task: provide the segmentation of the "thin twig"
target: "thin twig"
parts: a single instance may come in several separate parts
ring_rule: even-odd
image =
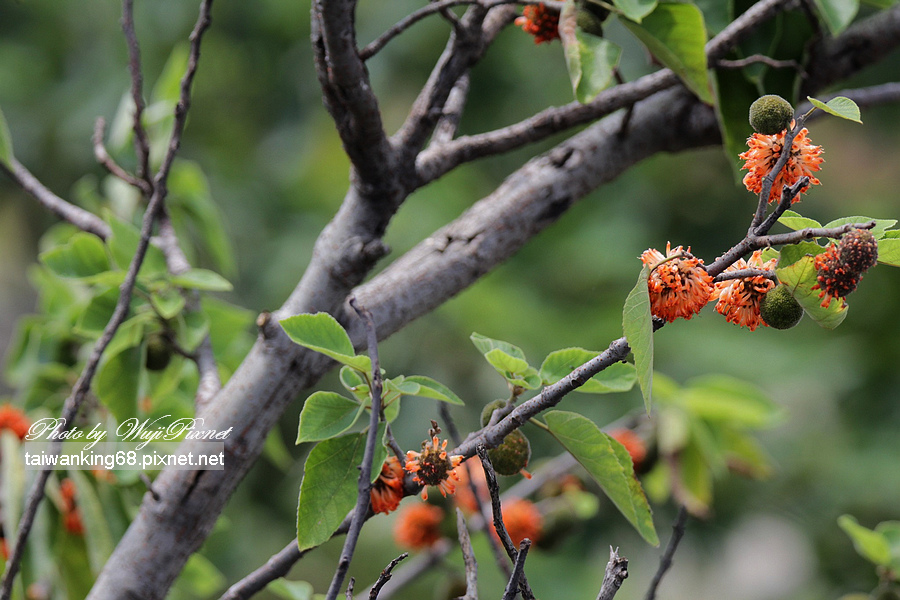
[[[93,234],[105,241],[111,234],[109,226],[98,216],[67,201],[56,195],[35,178],[33,174],[13,157],[9,157],[8,164],[0,160],[0,171],[4,172],[8,177],[43,206],[58,217],[74,225],[83,231]]]
[[[466,578],[466,593],[462,600],[478,600],[477,587],[477,562],[471,544],[471,542],[464,515],[459,507],[456,507],[458,537],[464,561]]]
[[[801,65],[796,60],[779,60],[760,54],[753,54],[742,59],[732,60],[720,59],[715,62],[715,67],[729,69],[737,69],[746,67],[755,64],[763,64],[773,68],[786,68],[795,69],[800,77],[805,78],[806,74]]]
[[[624,581],[628,576],[628,559],[618,556],[618,549],[614,549],[610,546],[610,557],[606,567],[603,581],[598,595],[597,600],[612,600],[618,591]]]
[[[749,268],[731,271],[727,271],[718,275],[713,279],[716,283],[724,281],[754,277],[763,277],[777,282],[777,278],[773,270]]]
[[[482,463],[491,499],[494,527],[511,561],[515,563],[518,553],[506,529],[502,516],[502,509],[499,494],[499,488],[495,472],[484,445],[480,445],[475,449]],[[519,580],[519,587],[525,600],[529,600],[535,598],[526,578],[523,573]]]
[[[390,583],[382,589],[379,595],[379,600],[388,600],[409,584],[419,581],[422,575],[442,563],[444,557],[448,555],[454,546],[447,539],[442,538],[428,550],[422,552],[405,562],[403,566],[393,576]],[[368,593],[359,593],[354,600],[368,600]]]
[[[672,564],[675,552],[685,532],[688,513],[686,507],[680,506],[676,519],[673,525],[673,533],[661,558],[659,566],[652,580],[645,596],[645,600],[655,600],[657,589],[663,577]]]
[[[381,590],[387,582],[391,579],[393,570],[398,564],[409,556],[409,552],[405,552],[393,559],[386,568],[382,570],[376,582],[371,589],[369,595],[369,600],[376,600]],[[348,594],[348,599],[350,598],[350,594]]]
[[[754,231],[754,235],[766,235],[771,228],[792,204],[793,200],[801,191],[809,185],[811,179],[807,176],[803,176],[791,186],[783,186],[782,192],[780,200],[773,211],[769,215]]]
[[[350,528],[347,534],[339,562],[326,596],[326,600],[335,600],[345,577],[355,550],[356,544],[370,504],[371,474],[375,448],[377,442],[381,407],[383,383],[380,368],[377,345],[378,341],[377,333],[371,313],[357,302],[355,298],[350,298],[349,303],[364,322],[367,333],[368,352],[372,365],[371,405],[369,427],[358,482],[358,492],[356,505],[352,515]]]
[[[520,581],[524,578],[524,564],[531,545],[531,540],[526,538],[520,543],[515,562],[514,568],[503,594],[503,600],[514,600],[517,594]]]
[[[131,92],[134,109],[133,117],[134,147],[138,161],[137,170],[137,177],[145,182],[146,186],[152,190],[153,184],[151,179],[149,162],[150,146],[148,136],[143,126],[142,117],[144,109],[143,88],[143,77],[140,58],[140,49],[135,30],[133,15],[133,0],[123,0],[123,6],[122,27],[128,49],[129,63],[129,69],[132,83]]]
[[[145,197],[149,197],[152,193],[152,187],[146,180],[138,178],[129,173],[114,160],[109,154],[104,144],[105,119],[101,116],[96,119],[93,137],[92,138],[94,154],[97,162],[105,168],[113,175],[125,182],[141,191]]]
[[[476,4],[488,9],[507,4],[518,4],[522,5],[539,4],[542,0],[440,0],[431,3],[407,15],[359,51],[359,57],[364,61],[369,59],[382,49],[395,37],[419,21],[431,15],[438,13],[455,6]],[[564,3],[550,0],[543,2],[547,6],[560,9]]]

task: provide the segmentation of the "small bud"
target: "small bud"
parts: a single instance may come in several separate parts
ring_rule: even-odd
[[[777,286],[765,294],[760,302],[760,316],[767,325],[776,329],[789,329],[798,324],[803,315],[803,309],[784,284]]]
[[[842,236],[840,240],[840,260],[849,270],[861,274],[876,264],[878,256],[877,242],[871,232],[867,230],[853,229]]]
[[[775,135],[786,129],[790,125],[794,111],[790,103],[782,97],[775,95],[764,95],[750,105],[749,118],[750,124],[757,133],[768,135]]]

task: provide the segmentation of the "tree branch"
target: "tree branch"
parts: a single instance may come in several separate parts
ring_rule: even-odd
[[[524,564],[532,542],[526,538],[520,543],[515,560],[514,568],[504,591],[503,600],[515,600],[517,595],[519,586],[524,578]]]
[[[391,574],[393,570],[398,564],[409,556],[409,553],[405,552],[391,561],[387,567],[382,571],[373,587],[370,591],[369,596],[369,600],[376,600],[381,590],[384,586],[391,578]]]
[[[612,600],[618,591],[624,581],[628,576],[628,560],[618,555],[618,550],[610,547],[610,557],[606,567],[603,581],[596,600]]]
[[[97,162],[105,168],[113,175],[132,186],[138,189],[144,196],[149,198],[152,194],[152,185],[145,180],[137,178],[126,171],[109,155],[103,142],[105,125],[105,121],[103,117],[98,117],[95,123],[94,133],[92,138],[94,153]]]
[[[138,164],[137,171],[137,178],[144,181],[144,186],[140,186],[140,190],[150,189],[152,194],[153,183],[151,179],[149,160],[150,146],[148,136],[143,126],[142,117],[145,106],[143,96],[143,77],[140,58],[140,51],[135,29],[133,17],[133,0],[123,0],[122,28],[126,41],[129,59],[129,69],[131,77],[131,93],[134,106],[133,118],[134,146]],[[149,198],[151,194],[145,192],[145,196]]]
[[[94,234],[105,241],[111,234],[109,227],[102,219],[90,212],[70,203],[56,195],[42,184],[20,163],[15,158],[10,157],[7,165],[0,161],[0,169],[14,182],[43,206],[58,217],[74,225],[83,231]]]
[[[285,576],[296,562],[305,554],[299,550],[297,539],[291,541],[283,549],[273,556],[263,565],[229,588],[220,600],[246,600],[267,586],[270,582]]]
[[[673,525],[673,534],[663,554],[660,559],[660,564],[650,584],[647,592],[645,596],[645,600],[655,600],[657,589],[663,577],[672,564],[675,552],[684,534],[688,515],[687,509],[682,505],[679,509],[676,519]]]
[[[377,442],[381,407],[383,385],[377,347],[378,339],[371,313],[365,307],[358,304],[354,297],[348,301],[363,321],[367,331],[368,350],[372,365],[372,383],[370,387],[371,405],[369,427],[358,482],[358,497],[339,562],[326,596],[326,600],[335,600],[339,592],[353,556],[358,538],[370,504],[371,477],[375,448]]]
[[[462,600],[478,600],[477,583],[477,562],[471,544],[465,518],[459,507],[456,507],[458,537],[464,561],[466,578],[466,593]]]

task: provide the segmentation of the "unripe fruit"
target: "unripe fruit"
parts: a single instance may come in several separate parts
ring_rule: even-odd
[[[769,291],[760,302],[760,315],[765,323],[769,326],[780,330],[792,328],[800,321],[803,315],[803,309],[786,286],[782,284]]]
[[[493,412],[498,409],[506,406],[506,401],[499,399],[491,402],[486,405],[483,409],[481,415],[481,423],[482,427],[487,426],[491,419]]]
[[[514,430],[504,438],[503,442],[497,447],[488,451],[488,455],[497,474],[508,476],[516,475],[526,467],[531,455],[530,443],[524,434],[518,430]]]
[[[146,368],[151,371],[160,371],[165,369],[168,365],[172,356],[173,350],[165,335],[159,332],[154,332],[148,337],[147,344],[147,352],[145,362]]]
[[[849,270],[861,274],[876,264],[878,255],[877,242],[871,232],[867,230],[853,229],[842,236],[840,242],[840,262]]]
[[[774,95],[765,95],[753,102],[750,107],[749,116],[749,121],[754,130],[761,134],[771,135],[778,134],[789,126],[792,119],[794,110],[790,103],[780,96]]]

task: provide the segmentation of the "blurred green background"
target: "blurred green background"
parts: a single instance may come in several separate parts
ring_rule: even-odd
[[[866,275],[842,328],[826,332],[807,319],[788,332],[761,329],[753,333],[726,323],[710,306],[690,322],[676,321],[656,337],[656,368],[680,382],[705,373],[725,373],[754,381],[787,411],[784,422],[761,437],[776,466],[772,479],[761,482],[731,478],[717,483],[711,519],[692,522],[662,594],[667,599],[833,598],[850,590],[871,591],[877,578],[835,523],[839,514],[852,513],[865,525],[900,518],[898,454],[900,368],[899,272],[883,265]],[[467,340],[472,331],[518,344],[535,365],[550,351],[571,345],[600,350],[621,334],[621,305],[637,274],[639,254],[647,247],[684,244],[709,262],[743,236],[756,200],[735,182],[729,164],[719,147],[681,154],[655,156],[583,200],[511,260],[470,289],[386,341],[380,351],[388,374],[427,374],[445,383],[470,405],[453,413],[464,432],[474,427],[482,404],[506,394],[505,385]],[[283,0],[217,3],[203,53],[181,156],[202,165],[236,250],[235,291],[226,298],[255,312],[277,308],[291,290],[308,262],[316,235],[339,206],[348,183],[348,163],[321,100],[309,50],[309,3]],[[93,160],[90,138],[96,116],[112,121],[129,81],[118,3],[109,1],[20,0],[0,3],[0,103],[11,128],[17,158],[56,193],[71,198],[76,184],[99,186],[106,174]],[[864,126],[825,118],[811,124],[811,138],[826,149],[821,181],[795,209],[823,222],[845,215],[900,218],[899,105],[864,110]],[[294,537],[296,502],[306,448],[292,447],[302,397],[279,424],[296,460],[286,471],[260,460],[229,504],[222,522],[202,550],[231,584]],[[512,123],[545,107],[570,102],[571,92],[559,43],[537,46],[516,28],[508,28],[475,71],[461,130],[472,133]],[[642,598],[659,558],[605,501],[598,516],[553,553],[536,550],[528,557],[529,577],[539,596],[574,598],[596,595],[611,544],[632,561],[620,599]],[[388,230],[389,262],[489,192],[528,157],[552,145],[552,141],[464,167],[412,196]],[[0,177],[0,351],[4,351],[16,319],[34,310],[34,294],[25,270],[36,261],[38,237],[55,219],[8,181]],[[448,23],[432,17],[409,30],[367,64],[390,132],[398,126],[446,40]],[[178,0],[139,1],[135,14],[148,90],[175,46],[184,42],[197,15],[195,3]],[[370,521],[351,569],[359,588],[373,580],[396,550],[390,535],[393,516]],[[579,411],[603,425],[642,405],[638,391],[622,395],[568,397],[560,408]],[[359,40],[364,44],[419,5],[409,0],[358,6]],[[403,448],[417,448],[436,410],[430,401],[409,400],[395,430]],[[340,548],[333,542],[301,561],[291,575],[325,591]],[[623,73],[630,80],[650,70],[645,52],[614,26],[607,34],[625,47]],[[896,75],[897,52],[841,87],[879,83]],[[429,598],[453,569],[438,568],[396,597]],[[481,553],[483,597],[499,597],[502,583],[488,554]],[[536,460],[559,452],[553,441],[536,430],[530,432]],[[656,506],[656,525],[664,544],[675,509]],[[319,384],[325,390],[339,387],[334,373]]]

